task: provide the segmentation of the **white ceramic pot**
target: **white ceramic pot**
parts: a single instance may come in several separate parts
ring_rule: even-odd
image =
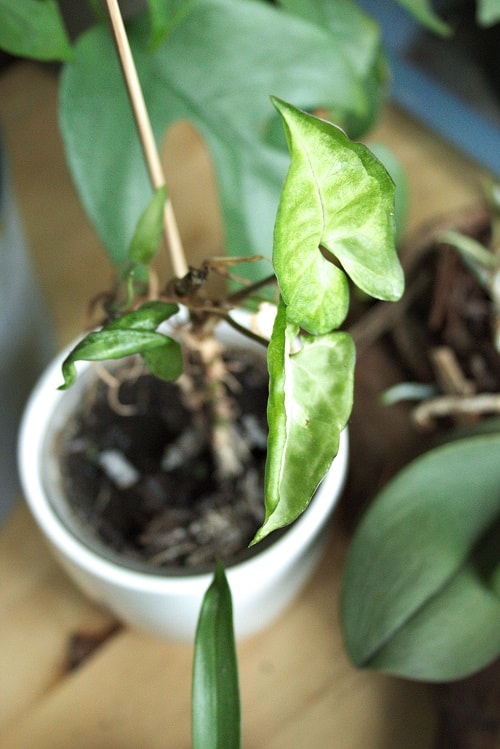
[[[70,390],[63,392],[56,389],[61,383],[61,363],[67,352],[63,352],[49,367],[38,383],[27,405],[21,428],[19,444],[19,466],[25,495],[34,517],[69,575],[85,593],[115,613],[126,624],[147,632],[176,639],[193,640],[201,601],[212,578],[210,574],[167,576],[133,570],[99,555],[69,529],[72,524],[60,490],[56,461],[52,455],[53,435],[58,431],[73,403],[80,399],[79,380]],[[347,470],[347,435],[343,432],[339,453],[305,513],[273,543],[247,559],[226,569],[233,598],[236,637],[244,637],[263,629],[288,605],[311,575],[321,556],[328,538],[329,519],[342,490]],[[219,327],[220,338],[233,346],[240,345],[248,346],[248,340],[223,322]],[[81,373],[89,365],[82,363],[79,367]]]

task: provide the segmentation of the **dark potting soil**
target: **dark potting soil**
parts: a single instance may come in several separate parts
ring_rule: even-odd
[[[100,378],[88,388],[75,418],[68,423],[58,437],[58,447],[63,486],[73,512],[92,534],[126,562],[156,569],[200,570],[211,568],[216,558],[232,563],[248,553],[247,547],[263,520],[263,491],[267,433],[266,412],[268,380],[265,365],[250,355],[238,353],[238,361],[230,360],[229,369],[235,384],[231,389],[235,408],[233,441],[243,445],[242,472],[219,481],[209,441],[209,429],[196,422],[181,400],[178,386],[158,379],[144,372],[131,376],[119,370],[120,384],[115,394]]]

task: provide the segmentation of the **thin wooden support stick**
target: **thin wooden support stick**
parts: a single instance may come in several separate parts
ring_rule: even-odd
[[[106,0],[107,8],[122,70],[136,123],[152,185],[155,190],[166,184],[162,166],[157,148],[139,80],[117,0]],[[169,197],[167,196],[164,214],[164,228],[167,244],[171,257],[174,273],[180,279],[188,273],[188,267],[181,241],[173,208]]]

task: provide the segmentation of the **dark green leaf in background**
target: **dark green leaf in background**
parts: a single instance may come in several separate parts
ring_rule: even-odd
[[[455,441],[425,454],[400,472],[380,493],[362,521],[353,539],[346,563],[341,600],[342,623],[347,650],[354,663],[413,678],[437,681],[460,678],[485,665],[500,653],[500,599],[494,588],[500,566],[500,539],[498,535],[498,520],[500,513],[500,434],[490,434]],[[491,553],[484,557],[485,544]]]
[[[161,141],[171,123],[187,118],[203,137],[214,161],[229,254],[238,256],[258,254],[270,256],[273,224],[288,156],[265,141],[266,124],[274,114],[268,98],[272,93],[310,110],[318,106],[358,113],[361,118],[371,106],[372,88],[368,92],[339,41],[339,33],[269,4],[252,0],[194,0],[189,12],[154,51],[150,50],[150,24],[147,16],[134,19],[127,28],[157,140]],[[115,263],[123,262],[138,216],[152,194],[108,28],[101,26],[83,35],[76,45],[74,62],[64,70],[61,94],[61,125],[70,167],[84,205]],[[356,40],[359,59],[371,60],[374,46],[372,26]],[[267,275],[268,265],[250,264],[242,270],[255,276]],[[326,7],[331,1],[320,0]]]
[[[279,0],[278,4],[307,21],[330,31],[336,47],[342,51],[362,85],[366,95],[363,110],[355,110],[351,107],[344,109],[338,106],[329,110],[328,118],[346,130],[351,138],[358,138],[365,134],[374,124],[377,118],[385,90],[385,84],[389,78],[388,67],[382,49],[378,24],[363,11],[355,0],[338,0],[327,2],[323,0]]]
[[[0,0],[0,48],[13,55],[46,61],[51,60],[65,61],[71,58],[71,47],[56,0]]]

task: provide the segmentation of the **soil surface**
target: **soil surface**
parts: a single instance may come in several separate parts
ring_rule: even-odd
[[[210,433],[204,420],[195,421],[183,402],[178,385],[157,379],[130,364],[118,372],[119,388],[111,388],[101,378],[86,393],[76,419],[68,424],[60,435],[60,463],[64,487],[74,512],[99,539],[134,565],[137,561],[164,573],[165,569],[197,570],[212,569],[215,558],[233,562],[248,554],[247,547],[263,520],[263,489],[267,434],[266,409],[268,381],[265,365],[249,354],[229,361],[232,400],[235,416],[231,439],[240,446],[241,473],[219,480],[209,443]]]

